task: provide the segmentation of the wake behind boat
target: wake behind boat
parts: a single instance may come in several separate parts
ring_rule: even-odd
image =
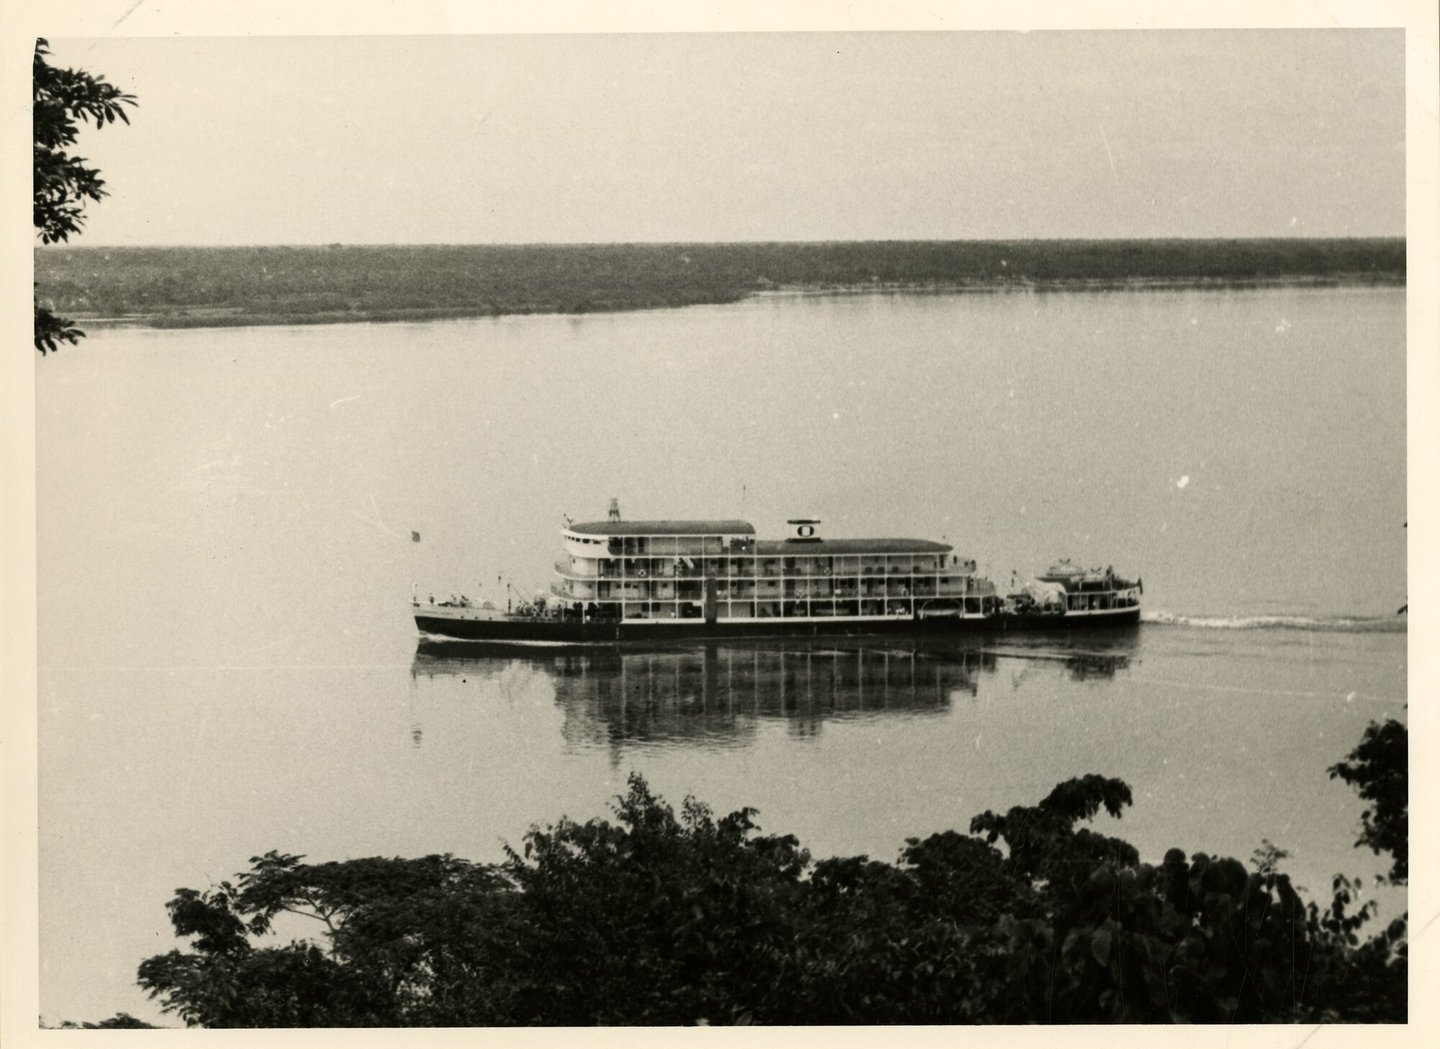
[[[791,519],[789,536],[782,540],[758,540],[751,524],[741,520],[622,520],[614,499],[607,520],[566,525],[562,532],[564,558],[555,563],[556,579],[548,596],[513,612],[462,598],[442,602],[412,600],[414,619],[424,638],[509,644],[576,645],[739,638],[831,637],[904,634],[945,635],[1136,624],[1144,584],[1121,578],[1111,569],[1085,569],[1062,560],[1023,587],[1004,594],[946,543],[904,538],[823,539],[815,519]]]

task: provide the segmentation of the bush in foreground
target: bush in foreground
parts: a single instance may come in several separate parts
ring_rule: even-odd
[[[139,969],[140,984],[188,1024],[215,1027],[734,1024],[1221,1022],[1403,1022],[1406,1017],[1406,924],[1403,918],[1362,941],[1372,904],[1352,912],[1355,885],[1337,877],[1328,907],[1305,902],[1276,867],[1284,852],[1266,844],[1249,869],[1237,860],[1170,850],[1158,866],[1141,862],[1133,846],[1080,825],[1103,809],[1117,817],[1132,799],[1124,782],[1092,775],[1062,783],[1038,804],[976,816],[967,835],[952,831],[908,841],[895,865],[858,857],[814,861],[793,837],[761,835],[749,808],[719,818],[689,798],[678,815],[636,775],[608,818],[533,828],[499,865],[480,865],[450,856],[313,863],[274,852],[252,859],[250,870],[207,891],[180,889],[168,905],[177,934],[192,938],[189,950],[151,957]],[[1404,748],[1362,752],[1349,757],[1364,783],[1404,776]],[[259,946],[282,912],[318,921],[319,939]],[[1393,828],[1393,789],[1366,818]],[[1393,839],[1371,834],[1363,842],[1387,850]]]

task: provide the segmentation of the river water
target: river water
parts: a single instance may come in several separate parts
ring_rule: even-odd
[[[613,315],[212,331],[100,330],[36,368],[39,506],[41,1009],[51,1018],[159,1017],[133,983],[137,963],[174,945],[163,905],[177,886],[205,887],[271,848],[320,859],[446,852],[487,861],[536,822],[601,814],[633,770],[674,803],[691,792],[719,810],[753,804],[766,831],[795,833],[816,854],[895,858],[906,837],[960,827],[981,810],[1035,802],[1065,777],[1096,771],[1131,783],[1136,803],[1111,830],[1156,859],[1170,846],[1247,857],[1266,838],[1293,854],[1285,866],[1317,896],[1334,872],[1374,874],[1378,860],[1353,847],[1361,803],[1325,771],[1355,744],[1369,719],[1405,716],[1407,636],[1395,610],[1406,601],[1404,290],[1276,290],[765,297],[736,305]],[[773,538],[791,515],[820,517],[825,535],[943,538],[1001,582],[1063,556],[1144,576],[1148,620],[1135,632],[959,645],[761,645],[485,659],[418,655],[407,603],[412,590],[503,599],[545,586],[562,516],[601,518],[612,495],[628,517],[742,517]]]

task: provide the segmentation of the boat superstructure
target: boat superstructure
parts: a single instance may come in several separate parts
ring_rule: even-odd
[[[1056,565],[1022,594],[1001,596],[989,580],[977,574],[975,560],[958,557],[948,543],[906,538],[824,539],[819,521],[810,517],[789,520],[786,539],[759,540],[751,523],[741,520],[622,520],[613,500],[608,519],[567,525],[562,530],[562,558],[554,564],[556,578],[545,603],[513,613],[457,602],[413,606],[419,630],[433,637],[563,644],[607,641],[843,635],[1023,628],[1027,626],[1136,621],[1139,609],[1138,586],[1107,573],[1069,572],[1068,561]]]
[[[975,562],[957,559],[948,544],[914,539],[823,539],[816,535],[818,520],[791,520],[791,537],[777,541],[758,540],[750,523],[737,520],[691,521],[604,521],[570,525],[562,532],[565,557],[556,563],[552,594],[563,605],[588,617],[642,623],[723,622],[741,623],[793,619],[885,620],[930,615],[982,615],[993,608],[994,587],[975,575]]]

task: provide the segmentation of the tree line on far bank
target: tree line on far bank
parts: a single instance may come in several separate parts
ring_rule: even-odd
[[[1405,1022],[1408,926],[1404,916],[1373,929],[1374,902],[1358,905],[1360,883],[1337,875],[1325,902],[1305,901],[1279,867],[1286,853],[1265,841],[1249,862],[1171,848],[1159,864],[1143,863],[1133,845],[1082,825],[1103,810],[1117,817],[1132,800],[1127,784],[1090,774],[1061,783],[1040,803],[977,815],[966,833],[950,831],[908,841],[895,864],[856,857],[813,860],[794,837],[762,835],[749,808],[718,818],[692,798],[677,813],[635,775],[609,818],[535,826],[499,865],[477,864],[448,855],[309,863],[299,856],[268,852],[233,880],[203,890],[179,889],[167,906],[176,933],[190,943],[142,963],[138,981],[166,1010],[190,1025],[212,1027],[792,1024],[1244,1023]],[[1371,724],[1358,746],[1329,772],[1355,787],[1367,803],[1358,844],[1390,858],[1389,883],[1408,880],[1408,736],[1402,723]],[[312,919],[318,935],[277,944],[274,923],[287,914]]]
[[[56,307],[84,318],[133,318],[154,326],[211,326],[538,313],[582,313],[730,302],[769,289],[1106,287],[1157,284],[1244,285],[1279,281],[1404,283],[1404,240],[1389,239],[1332,240],[907,242],[696,244],[373,246],[202,248],[67,248],[36,251],[37,281]]]

